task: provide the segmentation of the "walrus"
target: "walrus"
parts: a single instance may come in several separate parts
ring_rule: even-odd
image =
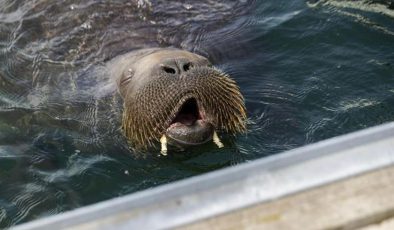
[[[214,67],[207,58],[191,52],[174,48],[148,48],[130,52],[120,56],[111,61],[109,65],[111,78],[115,80],[120,94],[123,99],[122,129],[125,136],[133,146],[139,149],[145,149],[153,146],[159,142],[163,143],[160,151],[165,154],[167,150],[167,141],[172,145],[184,146],[199,145],[213,140],[219,147],[223,146],[216,132],[225,132],[231,134],[243,133],[246,129],[246,111],[243,97],[235,81],[226,74]]]
[[[2,89],[10,94],[1,101],[3,106],[12,108],[10,120],[5,123],[20,130],[33,139],[42,132],[61,132],[63,136],[72,137],[71,145],[83,152],[96,152],[115,146],[126,152],[154,147],[160,147],[160,142],[183,146],[197,145],[213,140],[221,146],[217,137],[225,133],[236,134],[245,130],[245,108],[238,88],[230,77],[210,64],[223,62],[223,57],[239,55],[237,50],[229,49],[224,52],[223,48],[236,41],[238,37],[228,36],[223,40],[217,38],[238,29],[238,20],[254,6],[246,1],[167,1],[111,1],[107,2],[95,1],[85,5],[73,0],[65,2],[40,1],[36,4],[20,2],[14,6],[29,10],[23,14],[23,19],[6,25],[10,33],[16,40],[10,43],[10,49],[0,55],[7,69],[1,71]],[[175,68],[158,67],[161,61],[178,59],[191,60],[192,65],[186,65],[186,71],[171,73]],[[23,116],[23,122],[18,121]]]

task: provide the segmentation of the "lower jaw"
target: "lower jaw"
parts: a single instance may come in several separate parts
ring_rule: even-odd
[[[213,136],[215,130],[213,125],[203,120],[196,120],[193,125],[187,125],[180,123],[175,123],[168,128],[165,134],[168,138],[169,145],[170,144],[185,146],[191,146],[200,145],[212,140]]]
[[[177,139],[171,136],[172,135],[167,135],[167,136],[169,139],[169,144],[173,145],[190,146],[195,146],[204,144],[212,140],[212,135],[208,138],[202,141],[196,142],[192,142],[184,140]]]
[[[161,137],[160,140],[161,145],[161,149],[160,153],[163,155],[167,155],[167,145],[170,145],[184,150],[185,148],[193,146],[201,145],[210,141],[214,141],[212,142],[217,145],[218,148],[223,148],[224,146],[215,130],[211,130],[213,131],[205,134],[210,134],[206,136],[205,135],[204,139],[196,139],[199,141],[190,141],[190,139],[184,138],[187,140],[183,140],[180,138],[176,138],[171,135],[168,132]]]

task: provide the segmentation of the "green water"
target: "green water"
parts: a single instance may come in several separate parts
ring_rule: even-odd
[[[363,1],[249,1],[245,0],[235,1],[97,1],[55,1],[41,0],[31,1],[3,0],[0,5],[0,228],[6,227],[51,215],[174,181],[260,158],[321,140],[394,120],[394,3],[390,1],[375,1],[383,5],[370,4]],[[156,150],[144,156],[137,155],[129,149],[120,129],[122,102],[108,78],[104,63],[118,55],[138,48],[154,46],[183,48],[206,56],[218,67],[231,75],[238,83],[245,97],[248,114],[248,133],[233,140],[224,137],[225,148],[219,149],[211,143],[166,157],[160,156]]]

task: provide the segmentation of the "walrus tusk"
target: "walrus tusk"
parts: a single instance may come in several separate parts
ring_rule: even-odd
[[[220,140],[216,132],[217,131],[214,131],[213,136],[213,141],[218,147],[219,148],[223,148],[224,146],[222,142]]]
[[[161,144],[161,154],[163,155],[167,155],[167,139],[165,135],[163,135],[160,140]]]

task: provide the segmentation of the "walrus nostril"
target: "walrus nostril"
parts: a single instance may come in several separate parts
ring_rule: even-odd
[[[183,66],[183,70],[186,72],[187,71],[193,66],[192,63],[187,63]]]
[[[163,68],[163,69],[166,73],[175,74],[176,72],[174,68],[166,66],[161,67]]]

